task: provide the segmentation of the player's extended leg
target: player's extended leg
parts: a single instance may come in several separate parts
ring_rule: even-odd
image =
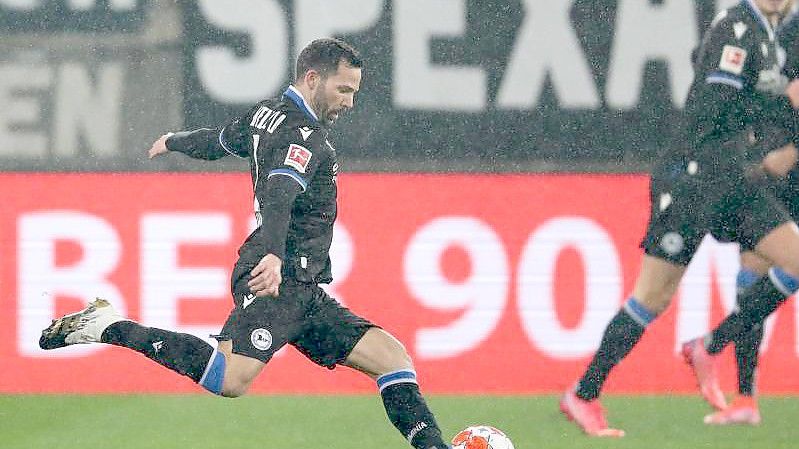
[[[243,394],[251,382],[263,367],[264,363],[252,358],[231,354],[229,342],[222,342],[217,350],[205,341],[193,335],[144,326],[123,317],[117,313],[107,300],[97,299],[88,305],[84,310],[66,316],[54,321],[42,334],[39,345],[44,349],[53,349],[74,344],[96,343],[105,343],[128,348],[136,351],[171,370],[188,377],[211,392],[220,395],[233,397]]]
[[[667,307],[686,268],[645,254],[637,281],[632,295],[610,322],[605,330],[600,346],[585,372],[576,385],[574,389],[566,392],[561,401],[561,410],[570,419],[575,421],[589,436],[624,436],[624,431],[608,428],[603,409],[598,400],[602,387],[611,370],[629,353],[642,336],[646,327]]]
[[[379,328],[374,327],[369,329],[357,343],[343,364],[358,370],[376,380],[389,419],[415,449],[441,449],[449,447],[442,439],[441,432],[433,415],[420,392],[411,359],[403,345],[394,336]]]
[[[743,333],[733,338],[735,349],[738,379],[738,395],[727,408],[708,415],[703,419],[706,424],[722,425],[733,424],[759,424],[760,416],[755,397],[754,381],[758,360],[758,354],[763,335],[764,323],[762,322],[755,325],[751,331]],[[762,258],[753,252],[746,251],[741,254],[741,268],[736,279],[737,302],[740,308],[741,296],[758,280],[765,275],[773,262]]]
[[[733,339],[735,349],[738,374],[738,395],[754,397],[755,393],[755,374],[758,362],[758,354],[764,333],[764,321],[755,324],[751,331],[739,335]],[[769,260],[764,259],[753,252],[746,252],[741,255],[741,269],[736,280],[737,293],[736,300],[739,308],[744,294],[754,283],[767,274],[769,269],[774,264]]]
[[[792,221],[779,226],[766,235],[757,245],[755,250],[760,256],[773,261],[775,265],[770,268],[767,275],[758,280],[740,296],[738,309],[723,320],[721,324],[704,339],[704,345],[708,353],[712,355],[718,354],[728,343],[738,336],[749,332],[775,310],[789,297],[799,289],[799,230]]]

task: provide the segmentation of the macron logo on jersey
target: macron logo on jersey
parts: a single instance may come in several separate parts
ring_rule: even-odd
[[[256,300],[256,295],[252,294],[247,294],[249,295],[244,296],[242,304],[242,309],[245,309]]]
[[[284,163],[285,164],[295,169],[301,173],[305,173],[312,156],[312,152],[305,147],[295,144],[291,144],[287,153]]]
[[[307,141],[308,137],[314,132],[314,130],[308,127],[300,127],[302,128],[298,128],[298,130],[301,135],[303,139],[303,141]]]
[[[746,32],[748,28],[747,25],[740,21],[738,22],[737,22],[733,25],[733,29],[736,39],[740,40],[742,37]]]

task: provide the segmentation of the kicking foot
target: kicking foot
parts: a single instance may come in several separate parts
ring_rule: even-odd
[[[682,354],[686,363],[691,367],[703,397],[711,406],[720,411],[724,410],[727,406],[726,400],[718,382],[718,375],[717,360],[716,356],[709,354],[705,348],[701,337],[682,344]]]
[[[574,421],[587,435],[599,437],[623,437],[626,433],[622,430],[609,428],[606,421],[604,409],[598,399],[591,401],[587,401],[577,396],[573,390],[566,391],[560,401],[560,410],[570,421]]]
[[[96,342],[100,342],[103,331],[110,325],[116,322],[125,320],[125,318],[118,314],[111,304],[106,300],[97,298],[84,309],[78,312],[70,314],[53,321],[49,327],[42,331],[39,344],[42,349],[54,349],[74,344],[80,344]]]

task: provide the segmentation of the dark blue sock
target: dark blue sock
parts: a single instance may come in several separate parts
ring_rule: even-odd
[[[224,373],[224,356],[220,353],[216,352],[212,346],[203,340],[193,335],[144,326],[132,321],[120,321],[111,325],[104,331],[101,340],[106,343],[125,347],[136,351],[167,368],[190,378],[216,394],[220,394],[222,377]]]
[[[412,370],[400,370],[378,377],[377,382],[386,412],[390,420],[412,446],[417,449],[444,449],[449,447],[442,439],[441,432],[435,419],[420,392],[416,379],[416,373]]]
[[[576,387],[575,394],[585,400],[593,400],[597,398],[606,379],[610,372],[632,349],[642,336],[646,328],[657,316],[641,305],[635,298],[631,297],[609,323],[605,330],[600,346]]]
[[[739,336],[749,332],[757,325],[762,323],[773,312],[790,296],[799,289],[799,280],[777,267],[771,267],[768,276],[764,276],[758,280],[749,288],[739,296],[739,306],[737,310],[728,316],[706,337],[705,346],[709,354],[717,354],[731,341]]]

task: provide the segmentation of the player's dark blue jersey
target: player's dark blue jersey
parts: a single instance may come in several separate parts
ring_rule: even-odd
[[[786,121],[793,117],[793,111],[784,92],[786,82],[782,72],[785,52],[779,47],[774,29],[752,0],[743,0],[739,5],[721,12],[712,22],[695,54],[694,68],[695,76],[686,103],[688,158],[697,161],[702,171],[731,176],[739,175],[746,160],[745,153],[748,132],[756,121],[764,118],[764,114],[770,115],[770,120]]]
[[[254,266],[268,253],[274,253],[283,259],[283,274],[302,282],[325,283],[332,281],[329,254],[334,223],[337,213],[337,198],[336,178],[338,167],[335,150],[327,140],[327,130],[321,126],[314,113],[297,90],[291,85],[281,97],[266,100],[258,103],[245,114],[221,128],[196,131],[177,142],[170,138],[167,142],[169,149],[183,152],[193,157],[211,160],[230,155],[249,159],[254,195],[254,211],[258,225],[239,249],[239,265]],[[284,242],[270,242],[270,233],[275,225],[267,198],[268,181],[275,176],[293,182],[301,191],[293,201]]]
[[[766,111],[759,118],[753,126],[751,156],[752,162],[759,162],[768,152],[782,147],[791,143],[795,138],[793,129],[781,122]],[[783,69],[786,82],[799,77],[799,9],[794,9],[788,16],[784,18],[776,29],[776,34],[781,58],[785,61]],[[798,169],[794,168],[794,173]]]

